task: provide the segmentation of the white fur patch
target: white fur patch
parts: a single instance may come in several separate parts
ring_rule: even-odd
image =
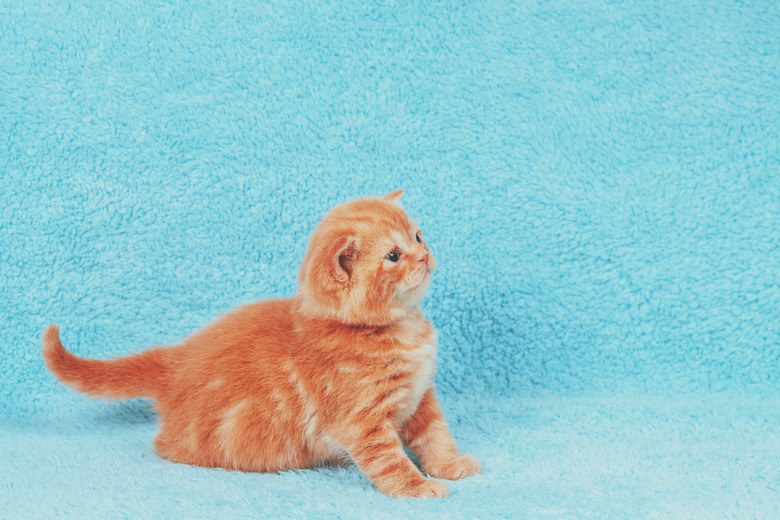
[[[205,388],[208,389],[216,389],[224,385],[224,381],[221,377],[211,381],[207,384]]]
[[[318,430],[318,426],[315,406],[308,394],[305,390],[295,370],[290,365],[290,375],[288,379],[294,386],[298,394],[304,409],[304,417],[302,423],[305,436],[310,446],[315,444]]]
[[[236,427],[242,413],[249,405],[249,400],[243,399],[231,407],[223,414],[222,421],[216,432],[219,439],[220,446],[228,459],[232,459],[235,457],[234,448],[236,437]]]

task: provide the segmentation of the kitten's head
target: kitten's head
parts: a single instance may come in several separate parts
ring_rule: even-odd
[[[422,298],[430,282],[430,273],[435,269],[435,263],[417,225],[412,222],[398,202],[404,191],[400,190],[378,198],[359,199],[334,208],[322,220],[311,237],[308,251],[301,268],[299,289],[300,311],[309,316],[335,319],[345,324],[380,326],[387,325],[406,316]]]

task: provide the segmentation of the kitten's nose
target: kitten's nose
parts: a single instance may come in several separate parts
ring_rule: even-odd
[[[418,261],[423,262],[427,265],[429,260],[429,254],[427,253],[423,255],[423,257]]]

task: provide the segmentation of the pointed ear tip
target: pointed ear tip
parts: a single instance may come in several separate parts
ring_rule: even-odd
[[[404,189],[398,189],[383,196],[384,199],[389,200],[393,202],[397,202],[403,195],[404,193]]]

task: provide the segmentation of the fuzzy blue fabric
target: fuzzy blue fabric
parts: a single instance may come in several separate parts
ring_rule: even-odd
[[[780,514],[780,9],[776,1],[628,0],[449,2],[127,0],[122,2],[5,0],[0,9],[0,519],[22,518],[779,518]],[[158,425],[148,401],[107,402],[85,399],[55,381],[40,363],[40,336],[47,323],[58,323],[66,346],[82,356],[106,358],[176,342],[240,303],[293,294],[309,234],[328,208],[352,198],[385,193],[405,187],[403,203],[422,228],[440,265],[424,306],[440,335],[437,382],[443,406],[460,447],[483,461],[485,473],[450,484],[452,497],[442,500],[394,500],[381,496],[354,466],[255,475],[174,464],[158,458],[150,447]]]

